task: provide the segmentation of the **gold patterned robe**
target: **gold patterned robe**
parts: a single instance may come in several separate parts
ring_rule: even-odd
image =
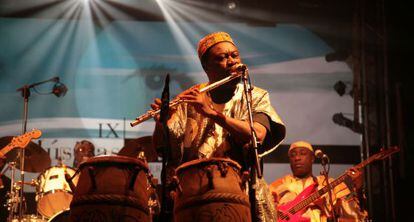
[[[194,159],[216,157],[228,157],[238,162],[243,165],[241,156],[242,150],[242,144],[237,144],[237,138],[232,138],[227,131],[210,119],[205,117],[197,112],[193,106],[186,103],[182,103],[176,109],[168,123],[170,134],[172,156],[173,158],[172,162],[179,164]],[[270,103],[268,92],[258,87],[254,87],[252,94],[252,108],[253,114],[260,113],[266,114],[269,118],[270,126],[268,133],[269,139],[267,144],[258,151],[263,156],[273,151],[285,136],[285,128],[280,118]],[[203,94],[213,107],[224,115],[230,117],[240,120],[248,120],[248,114],[245,97],[242,84],[238,84],[231,100],[224,104],[214,104],[207,93]],[[194,86],[200,89],[208,85],[205,83]]]
[[[170,137],[171,151],[168,169],[174,168],[183,163],[192,160],[197,159],[214,157],[229,158],[239,163],[242,167],[244,171],[247,167],[248,151],[242,147],[246,144],[240,144],[240,139],[232,137],[227,131],[210,119],[198,113],[192,105],[185,103],[181,103],[174,111],[168,123]],[[262,157],[273,151],[281,142],[285,136],[285,127],[279,116],[271,105],[268,92],[258,87],[254,87],[252,91],[252,113],[254,118],[256,113],[260,115],[264,114],[268,120],[267,133],[263,146],[259,147],[259,157]],[[223,104],[215,104],[207,93],[203,94],[205,98],[215,110],[220,112],[225,116],[234,118],[240,120],[249,120],[244,89],[242,84],[238,84],[231,100]],[[266,182],[262,178],[257,180],[256,197],[257,220],[264,222],[272,222],[276,221],[272,196],[271,195]],[[206,86],[206,83],[193,86],[200,89]]]

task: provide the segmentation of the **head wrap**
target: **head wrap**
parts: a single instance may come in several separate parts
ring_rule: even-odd
[[[290,146],[288,153],[295,148],[302,147],[300,148],[305,148],[311,151],[312,152],[314,151],[312,145],[309,143],[305,141],[297,141],[293,143]]]
[[[216,33],[211,33],[207,35],[199,41],[197,49],[197,50],[199,58],[200,60],[207,51],[210,48],[216,44],[222,42],[229,42],[235,45],[231,37],[228,33],[224,32],[214,32]]]

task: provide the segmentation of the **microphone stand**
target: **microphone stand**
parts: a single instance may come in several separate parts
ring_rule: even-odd
[[[247,68],[243,69],[242,79],[244,88],[244,94],[245,94],[248,113],[249,119],[249,124],[251,132],[251,137],[250,141],[252,142],[252,146],[250,150],[249,148],[250,163],[253,159],[253,164],[250,168],[251,174],[250,172],[249,193],[249,198],[251,206],[251,213],[252,221],[257,221],[256,197],[256,191],[257,187],[256,182],[257,184],[256,178],[261,178],[262,174],[258,154],[258,148],[257,135],[253,126],[252,101],[252,90],[253,90]]]
[[[28,108],[30,93],[30,89],[38,85],[40,85],[44,83],[54,81],[54,82],[59,81],[59,77],[55,77],[53,78],[39,82],[28,85],[24,85],[23,87],[17,89],[16,91],[21,91],[21,94],[24,99],[23,114],[22,131],[22,135],[26,133],[27,129],[28,112]],[[23,206],[24,184],[24,176],[25,178],[24,167],[25,149],[21,148],[19,153],[20,157],[20,179],[22,183],[20,188],[19,197],[20,198],[18,211],[19,209],[19,221],[22,220],[23,214]]]
[[[332,195],[332,187],[329,181],[329,176],[330,165],[330,161],[328,156],[325,157],[327,158],[321,158],[321,162],[323,169],[320,174],[324,176],[324,178],[327,184],[328,190],[329,203],[331,206],[331,211],[332,217],[334,222],[337,222],[337,218],[336,213],[334,207]],[[328,165],[328,168],[325,167]]]
[[[19,221],[22,220],[23,216],[23,204],[24,196],[23,198],[24,192],[24,182],[23,184],[25,174],[24,171],[24,167],[25,149],[21,147],[20,152],[20,180],[22,183],[20,188],[19,197],[20,201],[19,202],[18,213],[19,211]],[[26,133],[27,129],[28,110],[28,106],[30,94],[30,88],[32,88],[28,85],[26,85],[21,88],[17,90],[22,92],[22,96],[24,99],[23,114],[22,131],[22,135]]]
[[[162,169],[161,174],[162,196],[161,211],[159,221],[165,222],[172,221],[171,207],[169,206],[170,200],[169,195],[168,197],[167,189],[169,189],[167,185],[167,176],[168,172],[166,167],[169,160],[170,152],[170,140],[168,127],[167,122],[169,118],[169,83],[170,77],[168,73],[165,80],[164,89],[162,93],[161,99],[162,103],[160,113],[160,120],[162,124],[163,130],[164,141],[166,141],[162,149]]]

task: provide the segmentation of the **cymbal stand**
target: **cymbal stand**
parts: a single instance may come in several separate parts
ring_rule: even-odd
[[[19,186],[15,181],[16,162],[9,162],[8,167],[4,170],[6,171],[11,169],[11,177],[10,190],[7,195],[7,203],[6,201],[7,210],[9,211],[8,220],[9,221],[11,222],[14,218],[15,215],[18,211],[19,198],[17,190],[18,190],[21,188],[17,186]]]

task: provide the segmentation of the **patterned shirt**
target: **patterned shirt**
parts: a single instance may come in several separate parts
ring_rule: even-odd
[[[229,132],[209,118],[206,117],[197,112],[193,106],[186,103],[180,103],[168,123],[172,149],[172,157],[176,160],[178,164],[195,159],[215,157],[228,157],[235,160],[240,163],[241,160],[240,155],[241,149],[240,144],[237,144],[237,139],[232,137]],[[268,92],[258,87],[254,87],[252,94],[252,109],[254,117],[264,113],[268,118],[270,124],[264,124],[267,129],[266,143],[259,151],[263,156],[270,152],[281,142],[285,135],[285,128],[280,118],[270,103]],[[238,84],[231,100],[223,104],[217,104],[212,101],[208,93],[202,94],[205,98],[216,111],[220,112],[225,116],[231,117],[240,120],[244,120],[248,121],[248,114],[245,97],[242,84]],[[200,89],[208,85],[205,83],[194,86]]]
[[[318,183],[318,190],[327,185],[323,176],[303,178],[305,179],[295,177],[289,174],[277,180],[270,185],[270,190],[273,194],[276,206],[287,204],[293,200],[306,188],[316,182]],[[367,216],[366,210],[361,212],[358,199],[354,193],[350,191],[344,182],[334,187],[333,199],[335,210],[340,218],[339,219],[350,221],[363,221]],[[306,211],[302,216],[309,218],[313,222],[326,222],[328,213],[330,211],[328,194],[325,194],[322,198],[324,209],[322,209],[318,206],[314,204],[310,204]],[[330,182],[334,180],[331,177]]]

